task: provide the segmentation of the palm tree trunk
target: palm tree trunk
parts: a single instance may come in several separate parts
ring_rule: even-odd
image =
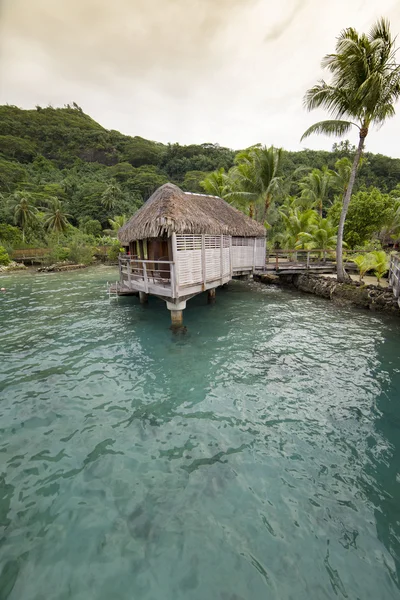
[[[343,205],[338,228],[336,252],[337,270],[337,278],[338,282],[344,282],[346,278],[346,275],[343,264],[343,238],[344,226],[354,184],[356,175],[362,152],[364,147],[365,139],[368,133],[368,128],[362,127],[360,130],[360,138],[357,150],[354,158],[351,172],[348,185],[343,200]]]
[[[268,212],[271,204],[271,194],[267,193],[265,198],[264,209],[263,221],[265,221],[267,217]]]

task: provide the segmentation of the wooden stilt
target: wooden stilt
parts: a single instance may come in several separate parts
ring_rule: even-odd
[[[148,294],[144,292],[139,291],[139,299],[141,304],[144,304],[148,303]]]
[[[208,303],[210,304],[215,302],[216,298],[216,288],[211,288],[213,289],[208,290]]]

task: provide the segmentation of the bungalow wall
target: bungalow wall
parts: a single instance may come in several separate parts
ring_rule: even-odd
[[[193,295],[226,283],[236,274],[250,272],[265,265],[265,238],[241,238],[222,235],[214,236],[210,235],[172,234],[171,238],[156,238],[130,243],[130,256],[120,257],[120,270],[121,284],[128,288],[164,297],[177,298]]]
[[[179,289],[197,284],[200,285],[223,279],[228,280],[231,276],[230,240],[230,236],[190,235],[176,235],[176,253],[177,275],[177,282]]]
[[[264,267],[265,263],[266,249],[266,242],[265,238],[232,237],[232,258],[233,272],[251,270]]]

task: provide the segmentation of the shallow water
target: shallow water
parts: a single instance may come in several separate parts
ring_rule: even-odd
[[[134,297],[108,301],[104,282],[116,279],[116,272],[103,268],[63,274],[20,274],[0,279],[8,291],[0,296],[0,592],[0,600],[86,600],[133,599],[137,600],[388,599],[400,598],[400,321],[354,310],[338,309],[325,300],[252,283],[236,282],[217,292],[217,304],[208,307],[204,295],[190,301],[184,315],[188,334],[175,336],[169,330],[169,314],[162,302],[152,298],[145,308]]]

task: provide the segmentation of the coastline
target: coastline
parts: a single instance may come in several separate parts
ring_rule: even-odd
[[[382,312],[400,316],[400,307],[398,301],[394,296],[391,288],[387,287],[382,287],[372,284],[364,284],[361,282],[338,283],[335,277],[330,276],[310,274],[269,275],[255,275],[254,279],[266,285],[275,285],[294,288],[299,291],[328,299],[340,306],[352,306],[378,312]]]

